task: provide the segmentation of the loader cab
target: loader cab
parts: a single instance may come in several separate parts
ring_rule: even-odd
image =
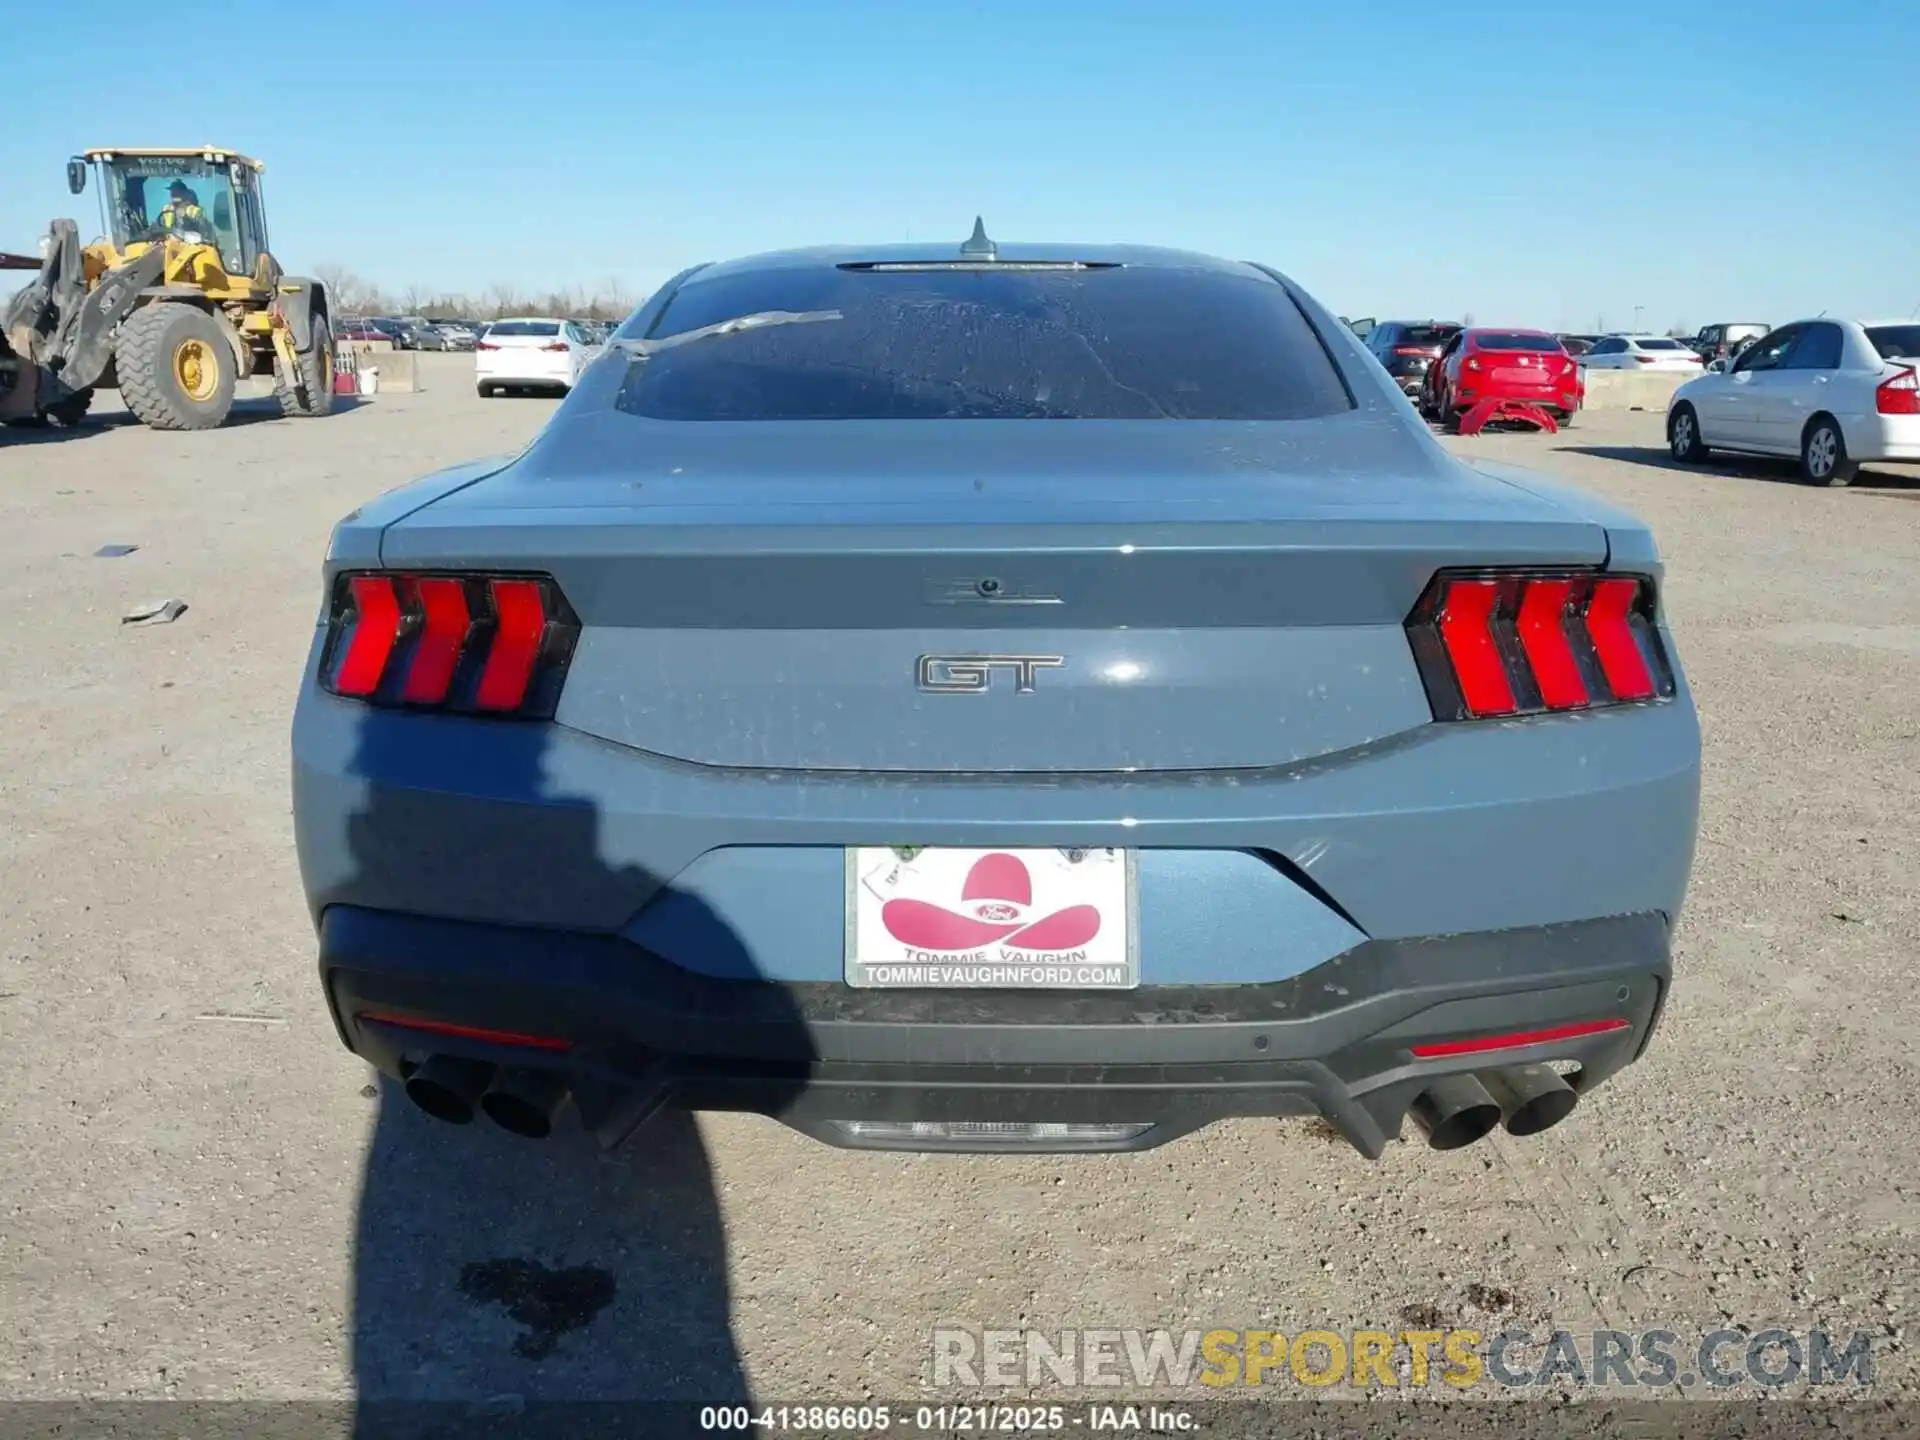
[[[159,150],[137,151],[98,149],[86,152],[78,175],[84,189],[85,169],[90,169],[98,183],[103,227],[118,251],[166,236],[160,222],[175,184],[184,185],[206,221],[201,237],[219,253],[222,266],[231,276],[252,276],[268,246],[258,162],[232,152],[211,148],[204,150]],[[70,187],[77,172],[70,163]]]

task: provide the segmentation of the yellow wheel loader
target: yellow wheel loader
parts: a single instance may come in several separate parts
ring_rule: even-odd
[[[75,221],[55,220],[44,244],[39,276],[9,303],[0,330],[16,364],[37,367],[37,393],[25,421],[71,425],[84,416],[96,388],[117,386],[127,407],[149,427],[171,430],[213,429],[227,419],[238,380],[270,374],[284,415],[323,416],[333,407],[333,347],[330,300],[320,281],[284,274],[269,249],[258,161],[212,145],[199,149],[107,148],[89,150],[67,162],[69,189],[78,196],[95,180],[102,212],[102,238],[82,247]]]

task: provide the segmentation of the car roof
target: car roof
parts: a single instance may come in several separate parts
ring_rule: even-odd
[[[688,284],[748,273],[828,268],[849,264],[955,263],[964,261],[960,240],[871,246],[826,246],[768,252],[707,264],[686,279]],[[1190,270],[1199,269],[1249,278],[1272,279],[1266,272],[1251,264],[1190,251],[1137,245],[995,242],[994,260],[1003,263],[1036,262],[1065,262]]]

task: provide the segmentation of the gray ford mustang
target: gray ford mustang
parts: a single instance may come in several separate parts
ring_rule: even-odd
[[[325,995],[341,1038],[436,1117],[544,1136],[569,1105],[603,1144],[618,1144],[663,1105],[761,1112],[839,1146],[968,1151],[1145,1149],[1224,1117],[1319,1114],[1372,1158],[1412,1119],[1436,1149],[1544,1129],[1645,1048],[1662,1008],[1695,836],[1700,735],[1661,609],[1657,547],[1636,518],[1531,474],[1451,459],[1345,326],[1268,268],[1140,247],[995,245],[980,226],[966,245],[807,250],[699,267],[674,279],[630,318],[535,442],[515,459],[460,466],[379,498],[338,525],[294,726],[294,817]]]

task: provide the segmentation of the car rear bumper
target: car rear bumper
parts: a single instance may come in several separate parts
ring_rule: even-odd
[[[1849,455],[1857,461],[1920,461],[1920,416],[1884,415],[1875,412],[1856,416],[1841,415],[1841,424]]]
[[[1485,933],[1362,943],[1297,976],[1263,985],[1146,987],[1127,992],[854,990],[842,984],[725,980],[692,973],[616,936],[434,919],[351,906],[330,907],[320,921],[320,970],[328,1002],[344,1043],[386,1074],[405,1079],[431,1054],[557,1075],[601,1144],[618,1144],[662,1106],[759,1112],[829,1143],[869,1149],[1144,1150],[1226,1117],[1319,1115],[1369,1158],[1380,1156],[1412,1104],[1436,1079],[1526,1062],[1573,1061],[1569,1083],[1582,1094],[1640,1055],[1656,1025],[1671,978],[1668,917],[1654,912]],[[861,1135],[848,1122],[1144,1126],[1120,1138]],[[1556,1032],[1563,1036],[1516,1048],[1420,1058],[1414,1047]]]
[[[493,353],[479,352],[475,371],[477,383],[567,385],[572,383],[572,371],[563,356],[558,363],[536,355],[518,356],[511,351]]]
[[[1457,409],[1464,412],[1476,404],[1489,399],[1506,400],[1537,405],[1551,409],[1570,413],[1578,409],[1582,401],[1581,389],[1555,385],[1541,386],[1523,386],[1508,384],[1489,385],[1485,384],[1475,385],[1461,384],[1454,402]]]

